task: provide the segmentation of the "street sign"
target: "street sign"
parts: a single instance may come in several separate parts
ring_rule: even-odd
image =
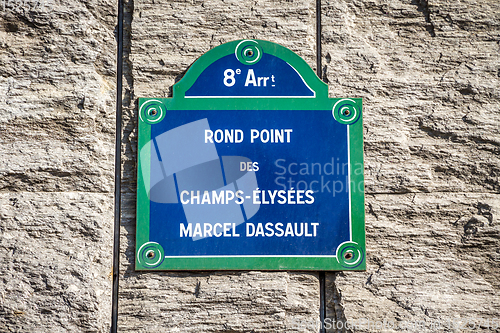
[[[136,270],[365,270],[365,260],[362,101],[357,98],[329,98],[327,85],[319,79],[305,61],[291,51],[277,44],[260,40],[240,40],[218,46],[200,57],[174,87],[172,98],[139,98],[139,126],[137,196]]]

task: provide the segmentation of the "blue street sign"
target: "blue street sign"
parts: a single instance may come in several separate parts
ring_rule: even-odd
[[[359,98],[328,98],[327,87],[301,58],[279,45],[263,41],[245,40],[224,44],[203,55],[174,87],[174,98],[139,98],[139,151],[136,270],[177,270],[238,269],[294,270],[364,270],[365,264],[362,104]]]

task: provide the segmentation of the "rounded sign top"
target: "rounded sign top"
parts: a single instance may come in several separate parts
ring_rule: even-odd
[[[174,87],[174,97],[199,98],[305,98],[328,97],[328,86],[320,80],[308,64],[299,56],[290,50],[278,44],[261,40],[251,40],[247,39],[226,43],[216,47],[203,55],[193,64],[186,74]]]

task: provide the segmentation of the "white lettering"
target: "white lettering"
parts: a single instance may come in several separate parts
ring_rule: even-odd
[[[253,236],[255,232],[255,227],[253,223],[246,223],[246,236],[249,237],[253,237]],[[251,229],[251,233],[250,231]]]
[[[213,132],[210,130],[205,130],[205,143],[209,143],[207,142],[213,143]]]
[[[196,223],[193,235],[193,237],[203,237],[202,232],[201,225],[198,223]]]
[[[180,197],[182,205],[183,204],[188,204],[189,202],[189,200],[184,200],[184,196],[185,194],[189,194],[189,192],[185,190],[181,191]]]
[[[213,231],[215,237],[220,237],[222,236],[222,232],[217,233],[216,230],[216,229],[218,226],[221,230],[222,228],[222,224],[218,223],[217,222],[214,226]]]
[[[188,223],[187,227],[182,223],[180,223],[180,237],[192,237],[192,224],[190,223]]]
[[[250,84],[254,85],[252,86],[257,86],[257,83],[255,75],[253,69],[249,69],[247,75],[247,77],[245,83],[245,87],[249,85]]]

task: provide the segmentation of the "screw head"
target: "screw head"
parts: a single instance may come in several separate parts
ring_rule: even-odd
[[[148,251],[146,254],[146,257],[149,259],[154,259],[156,255],[155,256],[155,252],[151,250],[152,251]]]

